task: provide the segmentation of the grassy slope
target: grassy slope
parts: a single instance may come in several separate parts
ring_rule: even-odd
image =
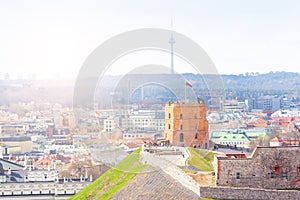
[[[188,165],[194,166],[202,171],[213,171],[213,167],[212,167],[211,163],[213,160],[214,153],[210,152],[206,150],[198,149],[189,147],[188,150],[190,154],[190,156],[188,160]]]
[[[136,150],[119,163],[116,167],[110,169],[92,183],[82,190],[77,193],[76,195],[72,196],[69,200],[102,199],[108,199],[111,197],[119,190],[124,186],[136,175],[144,169],[147,165],[142,165],[139,161],[139,154],[140,150]]]

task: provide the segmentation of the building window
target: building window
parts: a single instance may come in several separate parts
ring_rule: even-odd
[[[272,170],[274,173],[275,174],[280,174],[280,168],[277,164],[277,166],[273,166],[272,169]]]
[[[183,119],[183,114],[180,114],[180,119]]]
[[[171,113],[169,113],[169,120],[171,117]]]
[[[280,174],[281,179],[285,178],[288,179],[288,171],[287,170],[283,171],[283,169]]]
[[[299,173],[300,173],[300,167],[299,165],[296,169],[296,172]]]
[[[180,133],[180,142],[183,142],[184,140],[184,134],[182,133]]]
[[[195,135],[195,139],[198,139],[198,134],[196,133]]]
[[[180,130],[183,130],[183,125],[181,124],[180,126]]]
[[[168,125],[168,129],[170,130],[171,129],[171,125],[169,123]]]
[[[197,119],[197,113],[194,114],[194,119]]]
[[[236,179],[240,179],[241,174],[239,173],[241,172],[237,172],[236,175]]]

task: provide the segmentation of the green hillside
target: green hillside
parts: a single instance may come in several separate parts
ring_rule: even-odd
[[[139,161],[140,154],[140,149],[135,151],[120,162],[117,166],[110,169],[97,179],[75,195],[68,199],[71,200],[84,200],[89,199],[93,200],[98,199],[108,199],[111,197],[119,190],[124,186],[135,176],[147,166],[142,164]]]
[[[193,166],[197,168],[202,171],[213,171],[213,167],[212,167],[211,163],[213,160],[214,153],[210,152],[206,150],[198,149],[189,147],[188,150],[190,154],[190,156],[187,163],[189,164],[187,165]]]

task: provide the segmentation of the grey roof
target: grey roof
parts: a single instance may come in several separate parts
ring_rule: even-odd
[[[4,137],[0,138],[0,141],[5,142],[20,142],[27,141],[31,141],[31,137],[25,136],[21,136],[17,137]]]

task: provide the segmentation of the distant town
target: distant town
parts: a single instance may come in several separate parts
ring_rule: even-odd
[[[204,79],[196,79],[201,75],[183,74],[191,83],[188,89],[195,89],[198,98],[179,102],[174,95],[156,85],[145,86],[134,91],[131,95],[128,104],[121,99],[126,88],[116,92],[107,89],[108,96],[100,96],[106,99],[80,109],[71,107],[71,93],[61,93],[71,86],[44,86],[38,81],[30,81],[2,80],[0,86],[3,95],[0,108],[0,196],[58,196],[66,198],[77,193],[103,174],[109,169],[113,168],[131,153],[142,147],[140,162],[146,165],[165,168],[174,164],[180,167],[176,172],[184,167],[190,167],[183,170],[186,175],[192,172],[202,174],[204,170],[188,162],[194,149],[213,153],[211,160],[207,161],[211,169],[208,174],[208,183],[189,175],[187,179],[195,182],[195,186],[190,186],[182,181],[182,185],[198,197],[217,198],[226,197],[230,198],[241,193],[240,187],[260,188],[256,195],[263,193],[271,193],[268,189],[300,188],[299,169],[300,164],[296,159],[300,152],[300,100],[298,91],[287,88],[255,88],[249,89],[253,78],[278,76],[278,80],[300,75],[295,73],[273,72],[266,75],[253,74],[241,75],[240,78],[249,82],[235,91],[229,89],[235,85],[229,81],[231,77],[223,75],[227,80],[224,84],[224,96],[213,96],[202,85]],[[233,187],[225,194],[217,191],[218,187],[228,187]],[[39,99],[34,101],[29,94],[42,95],[47,101]],[[29,93],[14,93],[24,89]],[[61,98],[56,102],[55,96],[65,96]],[[283,192],[278,196],[291,195]]]

